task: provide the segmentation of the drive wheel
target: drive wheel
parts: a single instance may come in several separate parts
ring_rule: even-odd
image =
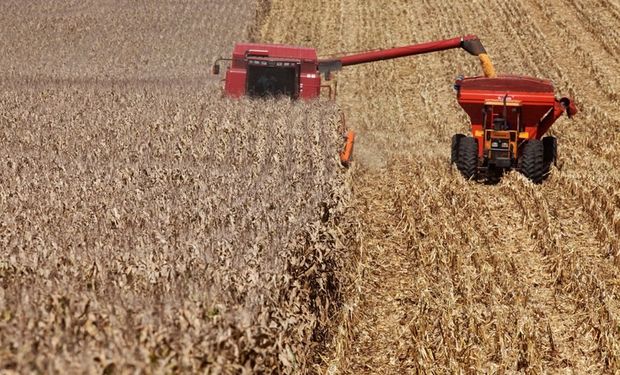
[[[452,136],[451,151],[451,164],[453,164],[457,162],[458,156],[458,150],[459,144],[461,139],[465,137],[465,135],[461,134],[456,134]]]
[[[465,178],[468,179],[476,178],[478,167],[478,147],[477,140],[472,137],[462,137],[458,144],[458,151],[456,163],[458,169]]]
[[[557,159],[557,137],[549,136],[542,139],[544,151],[544,174],[547,175],[550,173],[551,166]]]
[[[524,175],[534,183],[539,184],[543,181],[545,174],[544,146],[542,140],[528,140],[523,147],[523,152],[521,157],[520,170],[523,175]]]

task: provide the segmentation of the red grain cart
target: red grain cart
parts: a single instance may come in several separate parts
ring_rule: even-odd
[[[456,164],[463,176],[468,179],[486,178],[490,181],[497,181],[506,169],[517,169],[535,183],[541,183],[548,173],[557,156],[557,139],[550,136],[543,137],[555,121],[565,112],[569,118],[578,112],[574,104],[568,97],[556,98],[553,85],[550,81],[526,76],[502,75],[493,78],[481,77],[459,78],[455,85],[458,102],[471,119],[471,136],[456,134],[452,139],[451,162]]]

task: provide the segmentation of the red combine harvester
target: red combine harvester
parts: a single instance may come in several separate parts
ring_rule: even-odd
[[[550,81],[524,76],[502,75],[494,78],[478,77],[457,79],[455,86],[458,102],[471,119],[472,136],[457,134],[452,137],[451,159],[466,179],[483,177],[492,182],[497,181],[506,169],[517,169],[535,183],[540,183],[548,174],[552,163],[556,162],[557,152],[557,142],[555,137],[543,137],[555,121],[565,112],[569,118],[578,112],[574,104],[568,97],[557,99],[554,94],[554,87]]]
[[[354,65],[457,48],[462,48],[473,55],[479,56],[487,76],[495,76],[492,65],[479,39],[474,35],[381,50],[376,50],[330,59],[318,59],[316,49],[296,46],[240,43],[235,46],[232,59],[219,58],[213,66],[213,74],[220,74],[220,61],[231,61],[226,73],[224,92],[231,97],[270,97],[285,96],[294,99],[312,99],[320,97],[322,91],[326,90],[330,98],[334,98],[336,93],[331,86],[322,84],[321,75],[328,81],[332,73],[346,66]],[[341,163],[347,167],[351,158],[355,134],[351,131],[346,131],[342,122],[345,145],[340,155]]]

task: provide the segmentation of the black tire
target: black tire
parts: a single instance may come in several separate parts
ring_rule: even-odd
[[[545,174],[544,146],[542,140],[530,140],[525,143],[521,157],[520,170],[523,175],[524,175],[534,183],[539,184],[543,181]]]
[[[452,136],[451,151],[451,164],[457,163],[456,162],[458,158],[458,150],[459,144],[461,139],[465,137],[465,135],[461,134],[456,134]]]
[[[557,138],[550,136],[542,138],[544,153],[544,174],[546,175],[550,172],[551,166],[557,159]]]
[[[458,169],[465,178],[468,179],[476,178],[478,170],[478,147],[477,140],[472,137],[464,137],[460,139],[458,146],[458,152],[456,164]]]

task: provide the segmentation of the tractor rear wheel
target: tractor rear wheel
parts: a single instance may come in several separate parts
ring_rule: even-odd
[[[542,141],[533,139],[526,142],[523,147],[523,151],[520,162],[520,172],[534,183],[539,184],[543,181],[545,174],[544,146]]]
[[[548,136],[543,138],[542,139],[544,151],[544,172],[546,176],[550,172],[551,166],[557,159],[557,138],[552,136]]]
[[[458,156],[458,150],[459,144],[461,139],[465,137],[465,135],[461,134],[456,134],[452,136],[451,151],[451,164],[453,164],[457,162]]]
[[[472,137],[462,137],[458,143],[458,152],[456,162],[457,168],[466,179],[471,179],[476,177],[478,169],[478,147],[477,140]]]

